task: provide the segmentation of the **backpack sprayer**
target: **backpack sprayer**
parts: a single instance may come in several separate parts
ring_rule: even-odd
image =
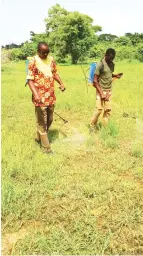
[[[94,77],[95,72],[97,64],[96,62],[92,62],[90,65],[89,72],[89,76],[88,80],[89,86],[93,85]]]
[[[89,69],[88,69],[85,74],[84,70],[83,72],[87,83],[88,80],[88,86],[93,86],[94,76],[97,65],[97,62],[92,62],[90,65]],[[101,72],[105,71],[104,70],[104,66],[102,62]],[[87,75],[87,71],[89,71],[88,77],[87,77],[86,73]]]
[[[93,62],[90,64],[90,68],[88,69],[89,71],[89,75],[88,80],[89,86],[93,85],[95,70],[96,72],[97,62]],[[103,72],[104,70],[104,66],[102,62],[102,66],[100,72]],[[112,82],[116,80],[117,79],[119,78],[117,77],[113,77],[112,80]],[[119,73],[120,77],[124,74],[123,73]]]
[[[85,73],[85,71],[82,66],[81,64],[80,67],[81,67],[85,80],[85,81],[87,88],[87,94],[88,92],[88,86],[92,86],[93,84],[94,79],[94,75],[97,63],[96,62],[92,62],[90,65],[90,66],[86,71]],[[87,74],[88,70],[89,72],[88,77]]]
[[[82,67],[81,65],[81,67],[83,71],[84,77],[85,75],[86,84],[87,86],[87,81],[88,79],[87,93],[88,91],[88,86],[93,86],[94,78],[95,73],[97,65],[97,62],[93,62],[90,64],[90,68],[86,71],[86,73],[84,71]],[[121,76],[124,74],[122,73],[117,74],[120,76],[120,77],[114,77],[112,78],[112,82],[113,82],[117,79],[122,77]],[[101,74],[103,71],[104,73],[104,65],[102,61],[101,59],[101,61],[102,65],[100,69]],[[89,70],[89,77],[86,76],[86,74],[88,70]],[[107,100],[109,99],[110,95],[110,93],[108,93],[108,97]]]
[[[26,62],[26,74],[28,74],[28,69],[29,61],[33,59],[33,57],[27,57]],[[26,78],[25,88],[28,82],[28,80]]]

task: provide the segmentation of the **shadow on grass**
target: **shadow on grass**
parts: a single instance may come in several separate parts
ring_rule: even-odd
[[[61,135],[63,137],[61,138],[66,138],[67,136],[63,131],[55,129],[51,130],[49,130],[48,134],[49,142],[52,143],[59,139],[60,139]]]
[[[59,131],[56,129],[52,129],[54,130],[49,130],[48,134],[49,142],[51,143],[57,140],[58,138],[59,140]]]

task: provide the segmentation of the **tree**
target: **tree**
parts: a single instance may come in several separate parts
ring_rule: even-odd
[[[98,36],[98,41],[107,41],[108,42],[113,41],[117,38],[119,38],[115,35],[109,34],[102,34]]]
[[[126,36],[122,36],[116,39],[115,38],[115,42],[119,45],[124,46],[131,46],[131,41],[129,37]]]
[[[49,8],[48,14],[48,18],[45,19],[46,27],[46,33],[49,34],[49,33],[54,31],[58,29],[62,24],[60,23],[64,22],[65,17],[70,13],[68,12],[58,4],[57,4],[54,6],[50,9]]]
[[[89,50],[93,45],[96,39],[95,33],[100,30],[101,30],[101,26],[94,26],[92,25],[93,21],[93,19],[87,15],[81,14],[78,12],[68,12],[58,4],[57,4],[51,8],[48,13],[49,15],[47,19],[45,19],[46,25],[46,32],[49,36],[49,44],[54,51],[58,57],[63,58],[67,55],[70,54],[72,61],[73,64],[76,64],[81,57],[83,58],[87,55]]]
[[[130,39],[131,42],[133,46],[137,46],[139,44],[143,42],[143,33],[139,34],[140,33],[133,33],[135,34],[129,33],[125,33],[125,36]]]
[[[48,35],[45,33],[41,33],[37,34],[32,31],[30,31],[30,37],[31,35],[30,41],[37,45],[39,42],[43,41],[48,43]]]
[[[15,49],[11,49],[13,50],[12,53],[12,58],[14,59],[18,58],[19,59],[24,60],[29,56],[33,56],[36,52],[37,50],[36,45],[33,44],[28,42],[25,42],[21,48]]]
[[[136,57],[139,61],[143,62],[143,43],[141,44],[139,44],[137,50]]]
[[[19,48],[21,46],[14,43],[12,43],[10,44],[5,45],[5,47],[4,48],[8,50],[8,49]]]

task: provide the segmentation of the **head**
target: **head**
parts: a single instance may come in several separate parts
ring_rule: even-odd
[[[107,50],[105,54],[105,61],[108,63],[112,62],[114,60],[116,53],[114,49],[110,48],[108,49]]]
[[[50,47],[46,44],[48,43],[42,42],[41,41],[38,45],[37,49],[39,57],[42,59],[46,59],[50,51],[49,48]]]

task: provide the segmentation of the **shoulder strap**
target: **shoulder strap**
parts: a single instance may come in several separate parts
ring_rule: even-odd
[[[26,62],[26,76],[28,72],[28,69],[29,61],[33,60],[36,61],[35,55],[34,57],[27,57]],[[28,80],[26,78],[25,88],[27,86]]]
[[[104,66],[103,59],[101,59],[101,63],[102,65],[100,71],[101,73],[104,72]]]

